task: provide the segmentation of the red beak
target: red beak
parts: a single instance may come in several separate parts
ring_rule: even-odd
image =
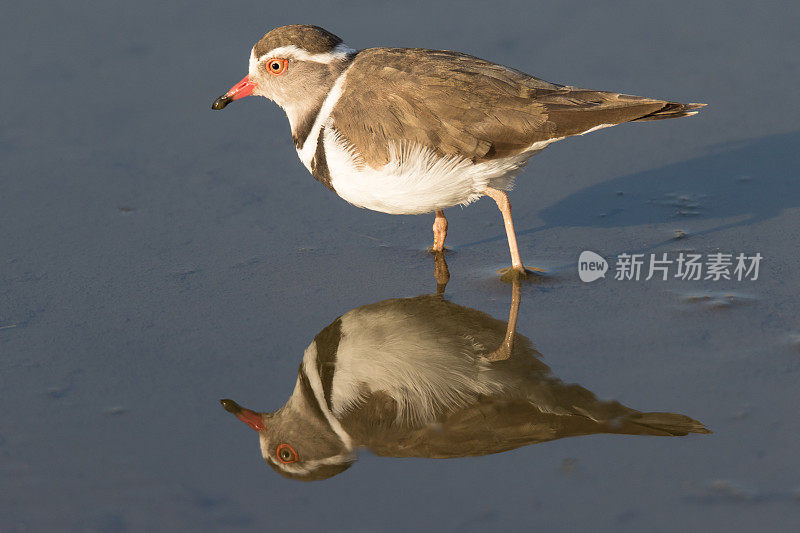
[[[249,409],[244,408],[234,401],[229,399],[223,399],[219,401],[225,409],[230,412],[253,429],[257,431],[261,431],[266,430],[262,416],[258,413]]]
[[[257,84],[251,81],[247,75],[240,82],[235,85],[226,93],[215,100],[212,105],[212,109],[217,110],[221,110],[231,102],[252,94]]]

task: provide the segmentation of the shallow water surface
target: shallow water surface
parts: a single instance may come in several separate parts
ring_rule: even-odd
[[[444,298],[448,269],[443,253],[436,254],[437,294],[385,300],[350,310],[318,333],[305,351],[292,395],[281,408],[269,413],[246,409],[230,399],[220,400],[223,407],[258,432],[263,457],[274,470],[287,478],[305,481],[320,481],[342,473],[356,462],[361,447],[381,456],[444,459],[489,455],[562,438],[603,433],[625,435],[680,436],[711,433],[700,422],[676,413],[636,411],[615,401],[602,401],[580,385],[566,384],[552,374],[528,339],[515,331],[522,299],[521,280],[514,279],[508,322],[499,321],[475,309],[456,305]]]
[[[797,243],[800,239],[800,108],[787,102],[800,82],[795,6],[739,2],[671,3],[668,8],[624,1],[608,7],[571,1],[533,7],[527,2],[437,4],[417,3],[330,5],[227,2],[224,9],[188,2],[129,4],[15,4],[4,9],[0,68],[11,91],[0,126],[0,382],[4,407],[0,428],[0,530],[372,531],[585,530],[795,531],[800,521],[800,413],[800,315]],[[356,47],[388,45],[457,49],[557,82],[710,105],[694,118],[626,125],[554,144],[532,160],[511,196],[523,260],[547,273],[516,288],[497,279],[508,255],[502,221],[489,199],[448,212],[448,284],[429,253],[431,217],[391,216],[352,208],[315,182],[297,160],[284,115],[272,104],[255,98],[238,101],[221,113],[208,109],[213,99],[242,77],[253,42],[272,26],[299,22],[320,24]],[[306,348],[340,318],[350,325],[324,338],[349,342],[349,352],[319,368],[321,401],[334,409],[334,382],[354,383],[366,363],[384,362],[382,381],[395,395],[374,397],[352,390],[356,415],[342,422],[354,435],[357,463],[329,478],[304,484],[278,475],[264,463],[255,433],[219,405],[227,397],[254,411],[275,411],[291,398]],[[615,280],[615,257],[620,254],[762,254],[758,280]],[[586,284],[577,277],[577,257],[589,249],[610,261],[606,277]],[[509,316],[517,319],[509,359],[491,360],[508,336]],[[444,386],[454,367],[464,388]],[[432,358],[397,369],[430,351]],[[669,414],[655,421],[642,413]]]

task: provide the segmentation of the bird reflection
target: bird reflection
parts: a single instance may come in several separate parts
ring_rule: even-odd
[[[510,316],[508,324],[477,310],[450,303],[441,295],[449,277],[443,255],[436,255],[436,273],[439,294],[386,300],[352,309],[320,332],[304,353],[295,389],[285,405],[273,413],[249,410],[226,398],[221,404],[259,433],[262,456],[273,469],[287,477],[309,481],[326,479],[347,469],[355,461],[357,448],[366,447],[378,456],[445,458],[486,455],[565,437],[602,433],[636,435],[683,436],[692,433],[710,433],[700,422],[676,413],[640,412],[613,401],[601,401],[588,389],[556,379],[528,338],[514,332],[522,293],[518,282],[513,283]]]

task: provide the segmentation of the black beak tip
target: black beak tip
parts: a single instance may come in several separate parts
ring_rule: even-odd
[[[225,108],[232,100],[232,99],[224,94],[216,99],[213,103],[211,107],[214,110],[221,110]]]
[[[241,406],[233,400],[229,399],[221,399],[220,402],[224,409],[227,411],[235,414],[241,411]]]

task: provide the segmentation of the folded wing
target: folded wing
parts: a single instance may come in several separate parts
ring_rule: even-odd
[[[377,169],[389,161],[389,144],[392,139],[404,139],[427,147],[440,155],[464,157],[477,163],[521,154],[532,149],[534,144],[578,134],[600,127],[638,120],[649,120],[686,116],[703,104],[680,104],[611,92],[595,91],[550,83],[515,70],[460,53],[434,50],[377,48],[360,51],[349,70],[342,94],[332,114],[336,130],[352,144],[365,163]]]

